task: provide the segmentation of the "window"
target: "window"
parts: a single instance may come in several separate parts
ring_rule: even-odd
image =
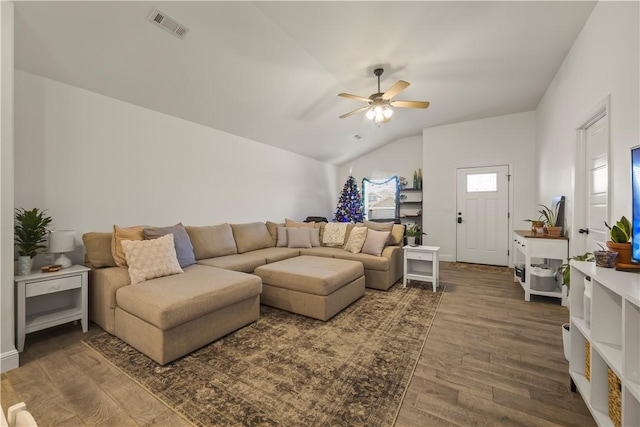
[[[493,192],[497,191],[497,173],[493,173],[467,174],[467,193],[482,192]]]
[[[394,176],[385,180],[370,180],[366,178],[362,181],[363,194],[363,198],[365,206],[365,216],[367,220],[388,219],[395,219],[398,215],[398,177]]]

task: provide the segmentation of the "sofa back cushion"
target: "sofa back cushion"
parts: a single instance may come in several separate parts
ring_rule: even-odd
[[[269,232],[265,223],[255,222],[256,223],[238,224],[231,224],[231,226],[235,240],[238,253],[243,253],[251,251],[275,246],[274,242]]]
[[[115,267],[116,264],[111,251],[111,243],[113,234],[110,232],[87,232],[89,233],[84,233],[82,237],[86,252],[86,258],[93,268],[111,267]]]
[[[189,236],[185,230],[185,228],[181,222],[175,225],[164,227],[148,227],[143,230],[143,235],[145,240],[149,240],[158,238],[168,234],[172,234],[174,239],[174,244],[178,261],[181,268],[183,268],[196,263],[193,247]]]
[[[185,228],[193,246],[194,254],[196,260],[206,259],[228,255],[237,254],[238,252],[232,229],[230,224],[224,224],[209,226],[186,226]]]

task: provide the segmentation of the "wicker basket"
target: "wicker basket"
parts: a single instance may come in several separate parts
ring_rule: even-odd
[[[621,427],[621,401],[622,397],[621,388],[621,381],[609,367],[608,369],[608,410],[609,416],[614,426]]]
[[[590,362],[591,358],[590,343],[589,341],[586,341],[585,346],[585,377],[587,381],[590,381]]]

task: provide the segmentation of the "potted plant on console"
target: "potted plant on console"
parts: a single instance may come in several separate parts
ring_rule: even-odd
[[[405,236],[406,234],[407,244],[411,246],[417,246],[416,242],[416,238],[423,236],[421,235],[426,235],[426,233],[423,233],[419,225],[418,224],[414,224],[414,225],[406,229]]]
[[[562,224],[557,224],[559,209],[564,200],[559,200],[556,204],[553,209],[550,208],[545,205],[539,205],[542,207],[539,212],[546,225],[549,235],[558,237],[562,235]]]
[[[30,273],[32,266],[32,258],[42,249],[47,248],[44,244],[47,231],[47,226],[51,223],[52,218],[45,215],[45,211],[41,211],[37,208],[30,210],[26,210],[18,207],[15,211],[14,236],[14,243],[18,250],[18,275],[26,275]]]
[[[612,227],[605,220],[605,225],[609,230],[609,241],[606,242],[606,246],[610,251],[619,253],[615,260],[616,268],[625,268],[634,267],[631,263],[631,245],[630,241],[631,235],[631,222],[623,215]]]

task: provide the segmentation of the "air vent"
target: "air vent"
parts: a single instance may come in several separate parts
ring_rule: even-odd
[[[173,34],[177,37],[181,39],[185,36],[189,29],[184,26],[157,9],[155,9],[149,17],[149,21],[169,32]]]
[[[361,140],[363,137],[362,136],[358,134],[355,134],[351,137],[355,140]]]

